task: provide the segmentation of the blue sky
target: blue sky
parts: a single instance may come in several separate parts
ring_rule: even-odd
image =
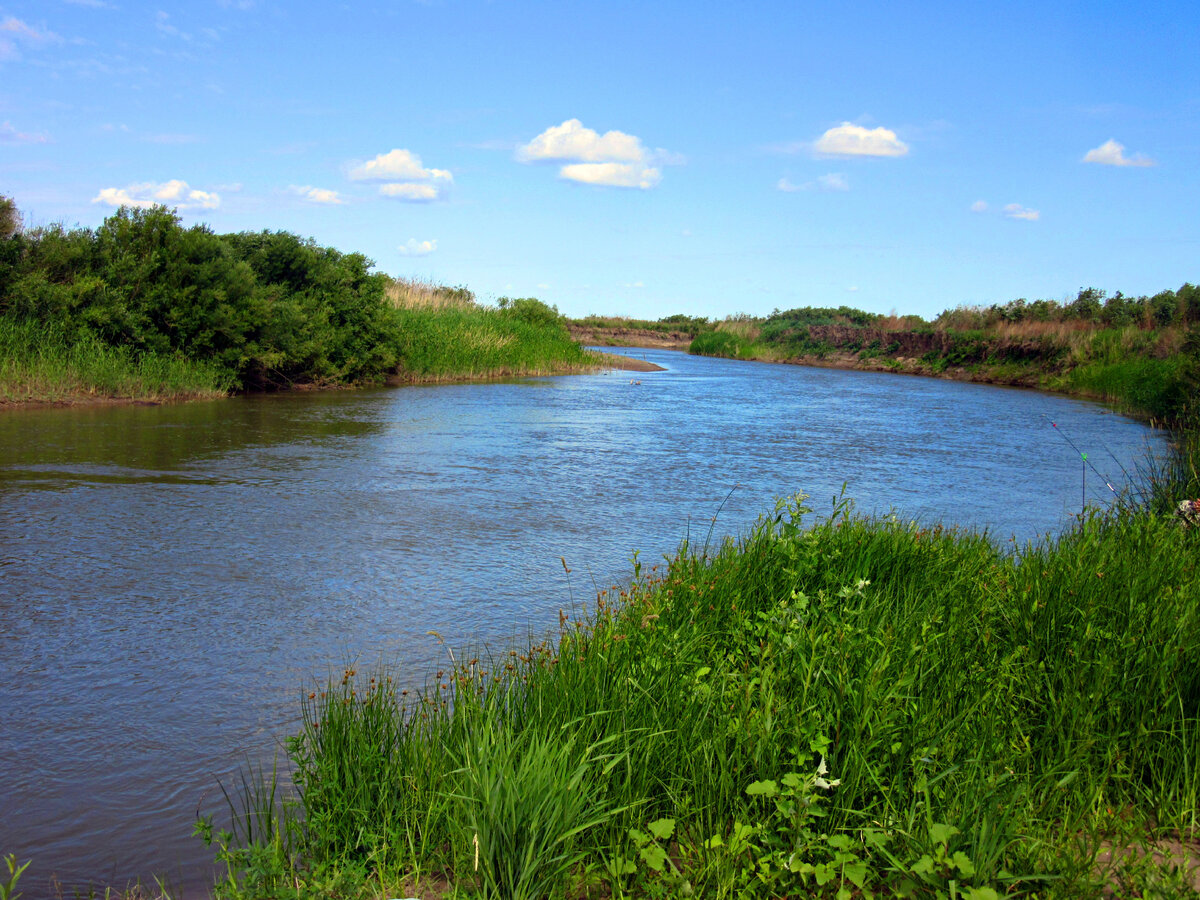
[[[217,231],[285,230],[373,258],[382,272],[471,287],[483,299],[536,295],[571,315],[767,314],[774,308],[839,305],[932,316],[950,306],[1070,296],[1083,285],[1143,294],[1200,280],[1200,17],[1190,2],[737,4],[675,3],[400,2],[376,5],[223,0],[147,4],[122,0],[0,0],[0,192],[15,199],[30,224],[98,225],[120,203],[161,201]]]

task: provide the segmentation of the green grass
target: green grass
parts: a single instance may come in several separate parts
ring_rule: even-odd
[[[504,310],[472,306],[439,308],[425,307],[402,308],[395,311],[401,376],[414,380],[429,381],[527,375],[558,374],[573,371],[586,371],[596,367],[596,360],[573,341],[559,322],[527,321]]]
[[[1200,536],[1168,518],[1132,508],[1090,514],[1061,538],[1007,554],[981,535],[855,516],[845,505],[811,525],[798,499],[712,552],[685,546],[661,568],[636,565],[630,585],[601,592],[583,621],[564,621],[557,636],[502,655],[451,659],[421,696],[399,696],[386,669],[347,673],[303,702],[303,729],[288,743],[298,794],[275,833],[294,834],[296,846],[269,866],[241,866],[226,888],[232,896],[266,896],[285,883],[301,895],[348,875],[363,897],[399,885],[438,884],[443,892],[485,897],[604,896],[1100,896],[1097,853],[1196,828],[1200,797]]]
[[[30,402],[73,402],[98,399],[165,401],[220,397],[234,388],[231,376],[217,365],[185,359],[176,355],[132,352],[127,348],[114,348],[96,340],[80,342],[68,340],[52,326],[0,317],[0,401],[16,403]]]

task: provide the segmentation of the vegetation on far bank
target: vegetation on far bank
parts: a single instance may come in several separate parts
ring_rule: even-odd
[[[118,210],[97,229],[21,228],[10,200],[0,211],[0,402],[49,401],[88,398],[172,399],[221,395],[230,391],[371,383],[393,375],[411,381],[556,373],[594,367],[596,362],[571,339],[557,310],[533,298],[503,299],[498,308],[481,306],[468,289],[424,285],[372,272],[372,262],[360,254],[342,252],[282,231],[217,235],[205,226],[184,227],[175,213],[162,207]]]
[[[1118,404],[1126,409],[1164,422],[1173,419],[1200,387],[1194,376],[1200,356],[1200,288],[1186,283],[1177,290],[1164,290],[1152,296],[1129,297],[1092,288],[1084,289],[1070,302],[1016,300],[987,307],[960,307],[947,310],[930,322],[915,316],[880,315],[848,307],[777,310],[765,318],[737,314],[718,321],[676,315],[654,322],[595,317],[570,321],[573,329],[603,343],[605,335],[665,332],[689,335],[688,352],[710,356],[833,365],[915,374],[938,375],[1061,391]]]

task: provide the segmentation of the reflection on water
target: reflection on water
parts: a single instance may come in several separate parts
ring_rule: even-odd
[[[784,495],[804,490],[823,511],[844,484],[861,509],[988,528],[995,539],[1024,541],[1061,528],[1079,508],[1081,490],[1100,503],[1109,492],[1047,423],[1052,417],[1112,480],[1139,463],[1162,436],[1094,405],[1027,392],[932,380],[695,358],[665,351],[644,351],[670,371],[631,377],[621,373],[501,383],[249,398],[179,406],[17,411],[0,416],[0,627],[7,669],[0,683],[0,771],[5,772],[0,851],[35,860],[21,884],[31,899],[46,894],[52,872],[65,883],[118,883],[160,872],[202,895],[211,857],[190,834],[196,810],[216,810],[217,783],[248,758],[268,759],[294,723],[304,685],[349,661],[398,660],[415,686],[443,652],[425,632],[437,629],[449,643],[500,642],[552,627],[560,609],[625,576],[635,547],[645,561],[673,551],[682,538],[737,532]]]

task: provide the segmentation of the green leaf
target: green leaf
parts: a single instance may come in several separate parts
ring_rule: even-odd
[[[746,788],[746,793],[751,796],[778,796],[780,792],[778,785],[774,780],[765,780],[763,781],[756,781]]]
[[[927,875],[932,874],[934,867],[933,859],[926,853],[912,867],[912,871],[917,874],[922,875]]]
[[[639,851],[640,855],[648,867],[657,872],[662,872],[667,858],[666,852],[656,844],[643,848]]]
[[[989,887],[976,887],[968,889],[965,895],[966,900],[999,900],[999,895],[995,890]]]
[[[929,835],[931,840],[937,844],[944,844],[948,842],[950,838],[960,833],[958,829],[954,826],[940,823],[934,823],[930,826]]]
[[[962,851],[956,851],[952,856],[953,863],[958,869],[964,877],[972,877],[975,873],[975,869],[973,864],[969,857]]]
[[[866,881],[868,867],[866,861],[859,861],[846,866],[843,870],[845,877],[847,878],[859,888],[862,889]]]
[[[647,826],[652,835],[659,840],[664,840],[670,838],[674,832],[675,828],[675,820],[666,818],[661,818],[651,823]]]

